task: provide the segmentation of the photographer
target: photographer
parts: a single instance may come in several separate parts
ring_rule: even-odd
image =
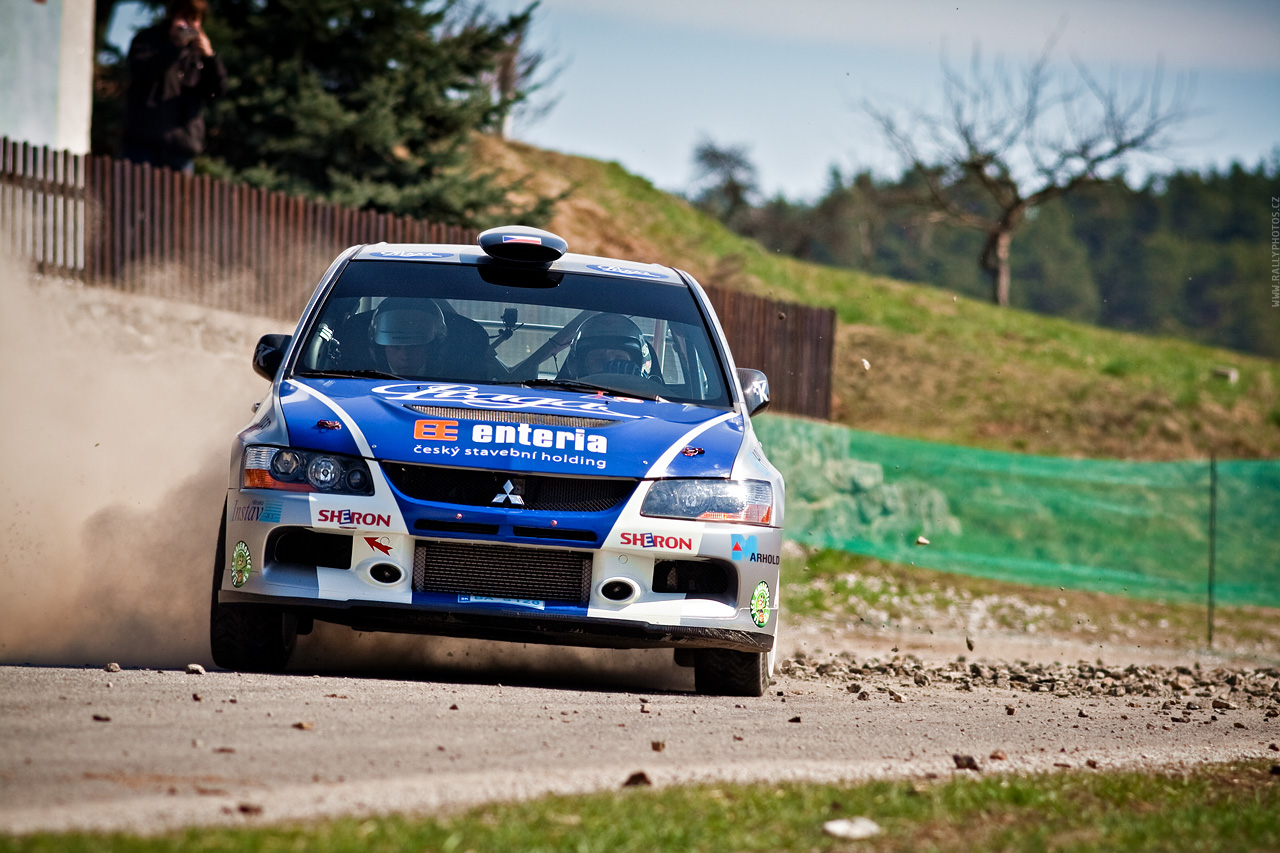
[[[191,173],[193,169],[193,158],[203,150],[205,127],[202,114],[204,101],[224,95],[226,70],[202,27],[207,0],[175,0],[169,4],[166,16],[160,22],[138,32],[131,43],[128,56],[130,79],[127,95],[122,155],[129,161]]]

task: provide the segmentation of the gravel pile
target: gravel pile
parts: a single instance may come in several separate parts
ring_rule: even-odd
[[[801,681],[822,681],[843,685],[848,692],[869,700],[873,693],[887,693],[892,701],[902,701],[900,689],[953,684],[956,690],[973,691],[988,688],[1044,693],[1064,698],[1087,698],[1092,696],[1166,698],[1162,711],[1263,709],[1265,718],[1280,717],[1280,668],[1271,667],[1254,669],[1218,667],[1211,670],[1183,666],[1137,665],[1110,667],[1101,662],[1055,663],[968,661],[963,657],[945,665],[926,666],[915,654],[897,655],[885,662],[873,657],[859,662],[848,652],[812,656],[800,651],[778,664],[780,674]]]

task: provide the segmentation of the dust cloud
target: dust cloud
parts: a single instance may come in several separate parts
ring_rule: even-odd
[[[6,415],[0,421],[0,492],[5,518],[0,549],[0,664],[174,667],[194,662],[212,666],[208,645],[208,609],[214,549],[232,439],[268,386],[249,366],[253,345],[261,334],[292,331],[288,323],[31,276],[21,264],[0,257],[0,393]],[[314,634],[300,638],[293,669],[419,673],[515,682],[526,680],[683,689],[692,678],[672,665],[670,651],[614,652],[357,632],[341,626],[317,624]]]
[[[282,330],[282,323],[30,276],[16,261],[0,259],[0,391],[6,404],[0,437],[5,462],[0,471],[6,532],[0,550],[0,583],[6,591],[0,623],[0,660],[7,663],[173,665],[207,660],[208,594],[214,543],[226,479],[226,448],[266,386],[249,367],[253,343],[260,334]]]

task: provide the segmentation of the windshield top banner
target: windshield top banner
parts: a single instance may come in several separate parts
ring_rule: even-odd
[[[368,380],[320,380],[314,389],[333,403],[368,442],[373,458],[420,464],[532,472],[643,477],[670,448],[699,424],[725,414],[714,410],[604,395],[548,393],[516,394],[499,386],[435,385],[416,383],[380,384],[371,388]],[[334,412],[310,394],[284,396],[291,438],[300,446],[350,453],[354,448],[349,430],[329,428]],[[725,422],[700,437],[697,455],[678,455],[683,476],[727,476],[742,439],[741,425]]]

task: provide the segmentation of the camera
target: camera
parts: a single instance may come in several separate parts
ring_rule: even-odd
[[[196,39],[198,34],[195,28],[184,22],[178,22],[171,32],[171,39],[174,44],[179,47],[185,47],[189,45]]]

